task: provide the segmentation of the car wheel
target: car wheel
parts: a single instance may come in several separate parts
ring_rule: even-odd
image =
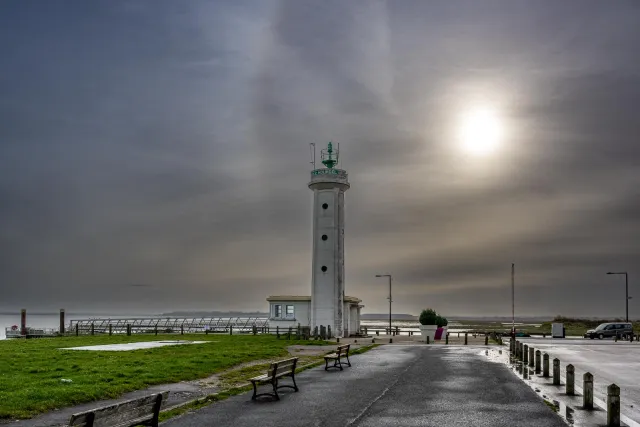
[[[602,340],[604,337],[604,336],[601,332],[598,336],[598,339]]]

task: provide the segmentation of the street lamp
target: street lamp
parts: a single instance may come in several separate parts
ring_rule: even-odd
[[[392,334],[392,293],[391,291],[392,277],[389,273],[384,275],[377,275],[374,277],[388,277],[389,281],[389,298],[388,296],[389,302],[389,334]]]
[[[608,272],[607,275],[620,275],[624,274],[625,276],[626,297],[626,323],[627,321],[628,323],[629,319],[628,301],[630,298],[628,294],[628,273],[626,272]]]

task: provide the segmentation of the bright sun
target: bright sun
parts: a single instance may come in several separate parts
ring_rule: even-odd
[[[460,140],[465,151],[475,155],[485,155],[494,152],[499,146],[501,142],[502,134],[501,124],[496,114],[488,110],[476,110],[463,116],[459,132]]]

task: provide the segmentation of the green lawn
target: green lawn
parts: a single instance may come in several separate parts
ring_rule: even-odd
[[[287,356],[286,346],[297,344],[316,344],[320,341],[300,341],[281,339],[267,335],[201,335],[174,335],[102,336],[0,341],[0,419],[26,418],[61,407],[107,398],[115,398],[126,392],[141,389],[151,385],[203,378],[244,362]],[[60,350],[65,347],[176,339],[210,341],[211,343],[162,347],[154,349],[117,352],[107,352]],[[62,382],[61,379],[71,379],[70,383]]]

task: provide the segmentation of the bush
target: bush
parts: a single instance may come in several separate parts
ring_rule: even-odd
[[[436,312],[432,309],[426,309],[421,312],[421,313],[419,317],[419,321],[421,325],[437,325],[437,319],[438,317]]]
[[[436,319],[436,325],[440,328],[448,325],[448,320],[444,317],[438,315]]]

